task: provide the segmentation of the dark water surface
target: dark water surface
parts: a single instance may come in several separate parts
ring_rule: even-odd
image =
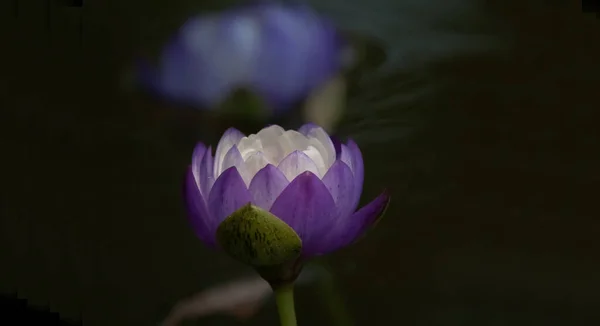
[[[353,137],[362,148],[366,163],[365,202],[387,186],[394,199],[385,219],[362,242],[328,257],[357,325],[592,325],[600,323],[599,192],[598,121],[600,105],[600,20],[565,2],[488,1],[482,8],[466,1],[321,1],[314,4],[347,29],[357,29],[381,40],[387,54],[387,62],[355,83],[339,134]],[[0,289],[61,313],[65,318],[84,319],[86,325],[153,325],[162,318],[176,301],[211,285],[242,275],[248,271],[222,254],[206,250],[187,227],[180,196],[182,177],[196,140],[214,141],[227,123],[209,129],[201,113],[160,104],[119,87],[119,82],[133,55],[153,53],[191,9],[214,9],[225,6],[178,1],[89,1],[82,10],[51,3],[51,15],[47,15],[44,1],[20,1],[17,11],[10,0],[0,6],[3,45],[0,73],[2,152],[0,212]],[[325,309],[317,303],[318,289],[298,291],[298,312],[301,325],[329,325]],[[271,301],[249,325],[276,325],[276,313]],[[198,325],[235,325],[228,317],[210,317]]]

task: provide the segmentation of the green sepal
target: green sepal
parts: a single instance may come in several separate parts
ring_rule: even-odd
[[[267,211],[249,203],[236,211],[224,220],[219,226],[216,234],[219,245],[233,258],[256,268],[281,265],[294,261],[301,255],[302,241],[295,231],[283,221]]]

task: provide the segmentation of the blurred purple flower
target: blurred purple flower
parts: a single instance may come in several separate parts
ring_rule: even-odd
[[[185,197],[190,220],[197,236],[209,246],[216,247],[216,230],[224,219],[243,206],[250,203],[270,212],[294,229],[302,241],[302,256],[306,257],[329,253],[352,243],[381,216],[390,199],[386,191],[355,213],[362,191],[364,172],[362,155],[357,145],[351,140],[345,145],[332,138],[320,127],[313,124],[308,124],[301,127],[299,131],[285,130],[275,124],[263,129],[258,133],[247,136],[232,128],[226,131],[218,144],[214,159],[211,148],[200,143],[196,146],[186,180]]]
[[[142,61],[138,68],[138,77],[143,86],[163,97],[207,108],[213,108],[224,100],[236,88],[246,88],[260,97],[274,110],[286,109],[292,104],[307,97],[311,91],[333,77],[341,67],[345,44],[334,25],[305,6],[265,2],[258,2],[219,13],[194,17],[185,23],[162,51],[159,67],[154,68]]]

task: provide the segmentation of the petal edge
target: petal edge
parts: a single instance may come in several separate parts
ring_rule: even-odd
[[[239,208],[251,202],[251,197],[241,176],[236,167],[230,167],[219,176],[215,182],[208,198],[208,210],[212,219],[209,225],[215,231],[221,222]]]
[[[300,174],[286,187],[272,205],[270,212],[285,222],[295,230],[302,240],[302,251],[304,256],[309,256],[316,252],[320,251],[321,238],[327,234],[334,221],[335,211],[335,204],[328,190],[321,180],[314,174],[308,171]]]
[[[327,247],[323,246],[325,250],[318,253],[321,254],[327,254],[347,246],[357,241],[367,230],[375,225],[383,216],[390,202],[390,196],[386,189],[371,202],[357,211],[346,221],[341,221],[347,223],[340,224],[327,235],[328,240],[329,239]]]
[[[257,172],[256,174],[250,183],[249,191],[253,199],[254,204],[266,210],[270,210],[273,204],[282,192],[289,184],[289,182],[283,173],[271,164],[269,164]]]
[[[184,181],[184,200],[186,207],[188,220],[191,225],[194,232],[200,240],[210,247],[216,247],[216,236],[209,223],[212,219],[207,209],[205,201],[197,184],[191,167],[189,167]]]

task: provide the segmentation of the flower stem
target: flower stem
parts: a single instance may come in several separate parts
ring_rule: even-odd
[[[295,313],[294,300],[293,284],[286,285],[280,286],[274,289],[276,301],[280,318],[280,326],[295,326],[297,325]]]

